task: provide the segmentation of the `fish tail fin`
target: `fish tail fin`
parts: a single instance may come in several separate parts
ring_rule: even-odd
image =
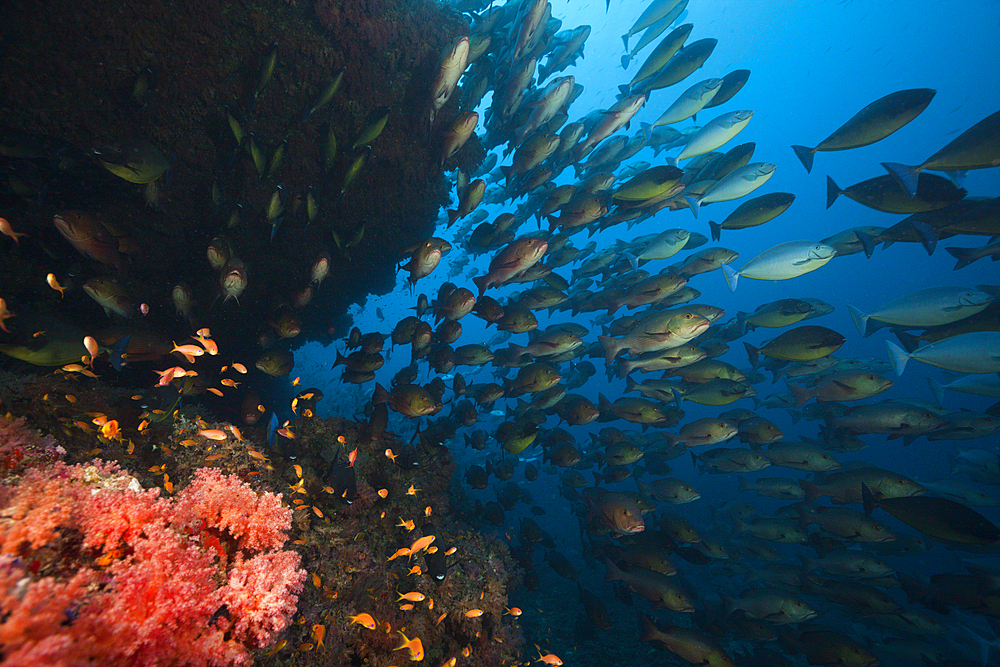
[[[940,382],[929,376],[926,379],[931,390],[935,398],[936,403],[939,405],[943,404],[944,385]]]
[[[894,332],[901,344],[907,352],[913,353],[919,345],[919,338],[913,335],[900,330],[895,330]]]
[[[865,516],[871,516],[872,513],[875,506],[875,500],[872,493],[866,483],[862,483],[862,497]]]
[[[621,571],[610,559],[605,556],[605,560],[606,572],[604,581],[617,581],[622,580],[622,575]]]
[[[786,412],[788,413],[792,420],[792,424],[797,424],[803,417],[803,413],[799,411],[786,408]]]
[[[946,247],[945,250],[958,260],[953,270],[957,270],[963,268],[979,258],[975,256],[976,249],[972,248],[952,247]]]
[[[867,323],[869,316],[864,314],[861,310],[851,305],[847,305],[848,310],[855,325],[861,335],[864,336],[867,328]]]
[[[908,352],[891,341],[886,341],[886,345],[888,350],[892,367],[897,376],[901,376],[904,370],[911,353]]]
[[[811,173],[815,151],[815,149],[811,149],[807,147],[799,145],[793,145],[792,148],[796,155],[800,160],[806,169],[807,173]]]
[[[639,261],[636,255],[630,253],[626,253],[626,256],[630,263],[633,271],[637,270],[639,267]]]
[[[827,176],[827,196],[826,207],[828,210],[843,192],[830,176]]]
[[[911,198],[915,196],[918,186],[918,177],[922,167],[904,165],[899,163],[883,162],[881,164],[896,180],[905,191],[909,194]]]
[[[673,397],[673,399],[676,403],[679,409],[683,400],[683,396],[681,392],[676,388],[671,388],[671,392]]]
[[[514,343],[508,343],[508,348],[515,359],[525,354],[525,347],[521,346]]]
[[[805,502],[813,502],[823,494],[819,486],[815,483],[809,480],[799,480],[800,487],[802,488],[805,493]]]
[[[610,409],[612,406],[611,402],[601,393],[599,393],[599,411],[603,412]]]
[[[380,383],[376,382],[375,388],[372,399],[372,404],[375,405],[388,402],[389,397],[389,393]]]
[[[625,55],[621,56],[621,62],[622,68],[627,70],[631,60],[630,54],[626,53]]]
[[[598,336],[598,340],[603,347],[605,351],[606,364],[610,365],[613,360],[623,348],[619,340],[609,336]]]
[[[747,352],[750,363],[755,368],[759,365],[760,357],[760,349],[747,342],[744,342],[744,346]]]
[[[741,311],[737,311],[736,319],[739,332],[741,336],[747,334],[747,323],[746,318],[748,313]]]
[[[683,197],[687,202],[695,218],[697,219],[700,208],[701,203],[700,199],[688,196]]]
[[[750,491],[749,486],[745,478],[741,475],[737,475],[738,485],[738,491],[743,492]]]
[[[911,223],[912,228],[916,231],[922,244],[929,256],[933,255],[935,248],[940,237],[937,231],[933,227],[922,221],[915,221]]]
[[[651,140],[651,133],[654,127],[653,125],[644,122],[640,122],[640,127],[647,143]]]
[[[866,257],[870,259],[878,242],[876,238],[864,232],[858,231],[856,234],[862,245]]]
[[[727,264],[723,264],[722,267],[724,276],[727,284],[732,293],[736,291],[737,284],[739,273]]]
[[[488,286],[488,279],[486,275],[478,276],[473,278],[473,281],[479,290],[479,296],[481,297],[485,292]]]
[[[804,387],[796,384],[786,383],[794,398],[795,406],[796,410],[800,408],[812,398],[812,394]]]
[[[628,393],[632,391],[636,391],[640,390],[640,386],[631,376],[625,375],[626,384],[626,388],[624,393]]]
[[[622,38],[623,42],[626,53],[628,52],[628,40],[630,36],[629,34],[626,34],[622,36]]]
[[[460,216],[458,210],[447,210],[447,213],[449,220],[446,227],[450,227]]]
[[[719,241],[721,238],[722,223],[717,223],[713,221],[708,222],[711,232],[711,237],[713,241]]]

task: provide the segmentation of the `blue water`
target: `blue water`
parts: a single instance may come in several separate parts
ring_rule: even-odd
[[[758,144],[752,160],[776,163],[776,175],[752,197],[768,192],[792,192],[798,198],[787,212],[763,226],[746,230],[724,230],[719,244],[740,252],[735,267],[778,243],[793,240],[819,240],[858,225],[891,226],[904,217],[874,211],[843,197],[826,210],[826,175],[843,187],[884,174],[880,161],[918,164],[966,129],[1000,109],[1000,94],[995,65],[1000,3],[983,1],[954,2],[789,1],[751,2],[692,0],[684,21],[696,26],[687,43],[711,36],[719,42],[705,66],[679,85],[654,92],[637,119],[651,123],[681,92],[696,81],[745,67],[753,72],[747,84],[729,103],[698,115],[700,124],[727,110],[750,109],[755,113],[747,128],[721,151],[750,140]],[[961,236],[941,241],[932,257],[918,243],[879,247],[870,259],[861,254],[836,258],[821,269],[789,281],[769,282],[742,279],[732,294],[719,271],[694,277],[689,284],[703,293],[698,302],[721,306],[729,317],[783,297],[815,297],[836,306],[834,313],[810,322],[836,330],[848,338],[837,357],[888,360],[884,341],[896,339],[887,329],[862,339],[848,316],[847,303],[867,312],[897,297],[929,286],[998,284],[998,266],[986,258],[957,271],[944,246],[974,247],[988,242],[986,237]],[[572,74],[586,89],[569,110],[570,122],[614,103],[618,84],[626,83],[653,46],[640,53],[627,72],[621,69],[622,37],[645,4],[612,0],[609,14],[602,0],[573,3],[553,0],[552,11],[566,29],[589,23],[593,28],[582,60],[559,75]],[[937,96],[919,117],[893,135],[873,145],[849,151],[816,153],[812,174],[806,174],[789,145],[815,145],[867,104],[897,89],[934,88]],[[548,513],[536,518],[580,571],[583,585],[599,594],[616,618],[615,632],[635,635],[635,612],[617,602],[603,579],[603,568],[591,569],[583,563],[576,519],[557,491],[558,476],[543,473],[537,482],[525,483],[520,468],[514,477]],[[868,435],[869,448],[838,459],[866,461],[924,482],[948,476],[947,455],[960,447],[997,448],[997,437],[958,442],[919,440],[908,447],[879,435]],[[464,250],[441,220],[437,233],[456,245],[432,276],[421,281],[413,294],[401,282],[391,294],[372,296],[354,311],[354,324],[362,330],[387,332],[416,302],[416,292],[433,297]],[[706,530],[711,520],[709,508],[735,499],[757,506],[765,517],[785,503],[738,493],[735,475],[698,476],[687,457],[675,460],[675,475],[696,484],[703,498],[687,506],[660,506],[682,514]],[[543,565],[541,552],[533,557],[546,591],[560,591],[564,597],[520,592],[515,596],[557,618],[544,641],[566,660],[574,654],[575,590]],[[311,343],[296,353],[303,386],[319,386],[333,399],[323,404],[333,415],[362,410],[371,389],[342,386],[329,370],[335,351]],[[600,246],[677,226],[709,235],[707,220],[722,220],[740,201],[707,205],[696,221],[689,210],[662,213],[628,231],[621,225],[594,236]],[[912,361],[890,390],[873,400],[933,401],[924,377],[948,378],[944,372]],[[940,547],[928,554],[892,563],[902,571],[925,573],[960,570],[954,555]],[[817,436],[817,422],[793,422],[784,410],[762,408],[759,413],[777,423],[788,440]],[[579,392],[596,402],[600,392],[613,400],[623,394],[624,381],[605,379],[603,359],[595,358],[597,373]],[[971,196],[994,197],[1000,192],[1000,169],[971,171],[963,184]],[[501,456],[494,439],[484,453],[464,449],[462,430],[448,443],[462,467]],[[824,602],[819,619],[864,641],[882,636],[862,630]],[[708,598],[726,577],[679,562],[686,577]],[[473,315],[463,319],[464,334],[456,345],[487,341],[495,331]],[[994,399],[945,392],[945,408],[984,411]],[[409,350],[401,346],[376,376],[384,386],[409,360]],[[685,404],[686,421],[736,407],[753,408],[745,399],[721,409]],[[721,358],[745,370],[749,366],[740,340]],[[569,428],[582,448],[605,423]],[[492,382],[492,365],[480,370],[458,367],[469,382]],[[540,327],[571,319],[568,313],[538,311]],[[655,157],[648,148],[626,162],[645,160],[657,166],[680,149]],[[504,417],[484,413],[475,427],[493,433]],[[742,338],[758,346],[781,330],[758,329]],[[529,506],[520,503],[506,518],[511,536]],[[754,475],[804,478],[806,473],[773,467]],[[756,386],[762,398],[785,389],[783,381],[771,386],[769,378]],[[487,292],[501,299],[528,286],[515,284]],[[392,431],[412,433],[412,421],[393,416]],[[786,562],[797,562],[794,553],[813,554],[804,547],[781,547]],[[463,491],[482,502],[495,499],[492,480],[488,491]],[[688,255],[684,250],[677,257],[645,266],[653,273]],[[468,265],[484,271],[493,253],[485,253]],[[488,221],[514,206],[487,205]],[[597,313],[584,313],[572,320],[587,325]],[[996,523],[1000,516],[994,507],[981,510]],[[423,362],[418,383],[433,378]],[[882,655],[882,664],[912,664]],[[453,281],[472,288],[471,280],[459,274]],[[574,182],[567,169],[555,183]],[[587,243],[584,234],[571,239],[578,248]],[[731,594],[740,590],[736,581],[724,584]],[[521,333],[510,340],[524,345],[528,337]],[[632,479],[614,488],[635,490]],[[608,424],[624,429],[637,428],[621,421]],[[535,446],[521,457],[541,457]],[[568,279],[572,265],[556,270]],[[536,229],[530,220],[518,234]],[[655,664],[672,664],[660,653]],[[588,345],[600,331],[592,325]],[[678,623],[678,614],[659,617]],[[543,428],[556,427],[551,416]],[[997,489],[981,488],[996,497]],[[882,515],[896,529],[901,525]]]

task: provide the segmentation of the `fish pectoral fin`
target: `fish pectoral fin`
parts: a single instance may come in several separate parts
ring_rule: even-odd
[[[834,381],[834,384],[850,394],[857,393],[854,387],[838,381]]]

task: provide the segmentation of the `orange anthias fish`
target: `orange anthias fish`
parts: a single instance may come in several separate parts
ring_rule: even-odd
[[[51,288],[56,290],[60,292],[61,298],[64,297],[65,289],[58,281],[54,273],[49,273],[46,278],[47,283]]]
[[[419,552],[419,551],[427,549],[436,538],[434,535],[430,535],[419,538],[412,544],[409,550],[411,556]]]
[[[0,218],[0,233],[11,238],[19,245],[19,237],[24,236],[29,236],[25,233],[18,233],[14,231],[9,221],[4,218]]]
[[[5,301],[0,297],[0,329],[8,333],[11,333],[9,329],[5,326],[5,320],[11,317],[15,317],[16,315],[7,309]]]
[[[312,627],[311,639],[312,638],[317,648],[324,648],[325,626],[321,624],[315,624]]]
[[[537,644],[535,648],[539,650],[539,658],[534,662],[542,662],[547,665],[550,665],[554,667],[560,667],[563,663],[559,657],[553,654],[543,654],[539,646]]]
[[[401,594],[397,600],[397,602],[405,600],[411,602],[419,602],[425,600],[425,595],[416,591],[412,591],[404,594]]]
[[[349,616],[350,624],[358,624],[370,630],[375,630],[377,627],[377,622],[369,613],[362,613],[354,616]]]
[[[424,650],[420,638],[408,639],[402,631],[396,631],[403,638],[403,643],[394,650],[408,649],[410,661],[421,661],[424,657]]]

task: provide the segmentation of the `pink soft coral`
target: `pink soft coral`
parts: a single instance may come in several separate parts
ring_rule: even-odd
[[[37,432],[24,426],[24,417],[15,419],[8,413],[6,416],[0,416],[0,470],[7,472],[19,472],[26,469],[61,459],[65,452],[51,435],[43,436]]]
[[[0,498],[0,642],[3,652],[2,665],[72,665],[100,663],[120,665],[222,665],[247,663],[252,649],[264,647],[289,624],[305,574],[295,552],[282,550],[292,513],[272,494],[259,495],[237,479],[202,469],[175,500],[160,498],[156,489],[142,491],[137,482],[111,464],[72,467],[59,463],[31,472]]]

